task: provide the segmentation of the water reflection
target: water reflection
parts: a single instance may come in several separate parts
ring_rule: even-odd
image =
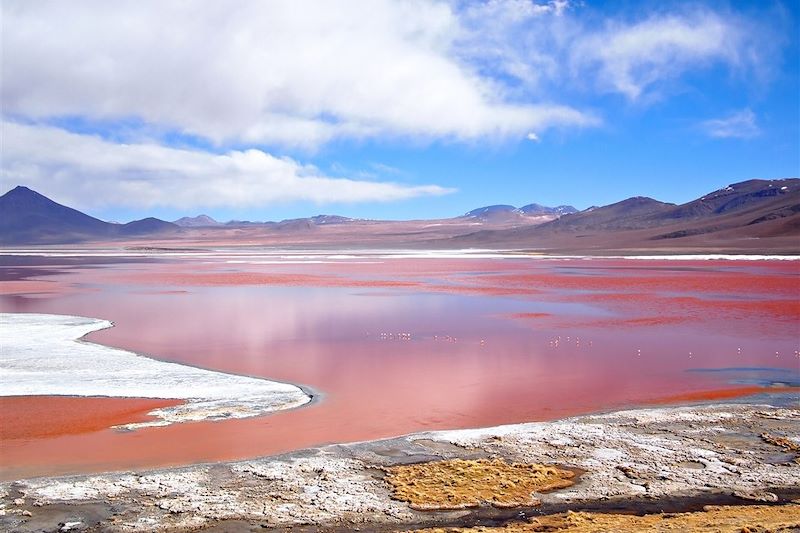
[[[796,337],[790,328],[764,337],[743,326],[738,334],[721,330],[713,312],[691,322],[610,327],[591,326],[592,320],[635,316],[635,306],[620,310],[574,291],[499,296],[451,293],[439,287],[445,282],[434,268],[413,275],[424,276],[439,288],[241,285],[212,286],[118,283],[113,275],[158,271],[163,265],[117,265],[98,270],[79,270],[65,276],[72,290],[40,297],[4,296],[0,301],[3,311],[75,314],[110,319],[117,327],[90,335],[90,340],[192,365],[304,384],[320,392],[324,400],[311,407],[255,420],[191,424],[120,434],[111,431],[3,444],[5,454],[22,468],[31,468],[31,457],[48,457],[50,470],[75,471],[110,466],[114,468],[236,458],[282,451],[323,443],[371,439],[430,429],[473,427],[545,419],[642,403],[696,391],[729,386],[723,374],[685,371],[690,368],[765,366],[797,370]],[[762,329],[768,317],[751,316],[753,328]],[[502,260],[492,264],[493,276],[502,271]],[[591,276],[621,274],[594,269]]]

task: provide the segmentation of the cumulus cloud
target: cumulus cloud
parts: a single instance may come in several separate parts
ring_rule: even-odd
[[[3,2],[2,106],[6,115],[42,120],[51,117],[78,116],[96,120],[140,119],[147,124],[199,136],[217,143],[262,144],[315,148],[335,139],[396,138],[435,140],[523,139],[528,131],[541,132],[554,127],[589,127],[601,122],[595,114],[558,101],[578,81],[635,99],[664,80],[674,78],[691,69],[719,63],[735,66],[758,64],[760,43],[740,17],[708,10],[689,12],[663,10],[640,19],[592,19],[581,6],[566,1],[494,0],[477,3],[437,0],[370,0],[368,10],[357,0],[324,1],[298,0],[290,2],[249,0],[183,2],[144,0],[53,2],[7,0]]]
[[[731,113],[725,117],[703,121],[700,125],[701,129],[709,136],[715,138],[738,138],[745,139],[755,137],[759,135],[761,131],[758,125],[755,113],[749,109],[745,109]]]
[[[327,177],[313,166],[303,165],[288,157],[279,157],[254,149],[219,154],[167,147],[154,144],[115,144],[95,136],[72,133],[57,128],[2,121],[3,152],[2,181],[6,188],[24,184],[70,205],[82,208],[109,206],[151,207],[156,206],[182,207],[209,206],[253,207],[283,201],[305,200],[320,204],[339,202],[381,202],[447,194],[454,190],[434,185],[411,186],[393,183]]]
[[[475,3],[458,0],[291,0],[168,1],[142,0],[51,2],[36,0],[3,0],[0,106],[7,121],[2,163],[4,179],[42,187],[84,206],[91,199],[117,205],[248,205],[292,199],[317,201],[380,201],[447,192],[436,186],[413,187],[378,180],[376,175],[349,174],[349,179],[332,178],[294,159],[275,157],[288,147],[314,150],[334,141],[465,142],[477,146],[487,142],[537,140],[553,128],[587,128],[602,124],[602,117],[584,105],[598,89],[618,93],[634,101],[658,92],[661,85],[694,70],[721,65],[751,73],[770,53],[758,31],[731,12],[665,6],[656,12],[620,13],[605,19],[581,3],[564,0],[490,0]],[[174,147],[176,137],[216,149],[235,148],[222,155]],[[106,140],[46,127],[44,123],[86,132],[111,124]]]
[[[406,137],[466,141],[482,138],[523,137],[526,131],[561,126],[587,126],[597,123],[594,117],[569,106],[541,102],[517,102],[506,99],[501,82],[482,75],[453,52],[462,30],[458,12],[447,2],[415,0],[372,0],[368,3],[345,0],[335,2],[300,0],[289,2],[248,0],[181,2],[83,0],[63,3],[11,0],[3,3],[3,45],[7,51],[2,66],[2,101],[6,114],[41,119],[54,116],[80,115],[100,119],[132,117],[220,142],[239,142],[314,147],[336,138]]]

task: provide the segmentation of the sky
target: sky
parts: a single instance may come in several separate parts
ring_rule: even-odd
[[[333,0],[70,1],[2,0],[0,193],[23,184],[53,199],[103,219],[123,222],[152,215],[168,220],[204,213],[220,220],[278,220],[324,213],[363,218],[400,219],[450,217],[490,204],[599,206],[640,195],[680,204],[740,180],[798,177],[800,166],[800,2],[493,0]]]

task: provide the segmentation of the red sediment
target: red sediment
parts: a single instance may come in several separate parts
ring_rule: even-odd
[[[60,284],[51,281],[29,280],[14,280],[10,281],[3,281],[0,284],[0,294],[4,294],[8,295],[15,294],[25,294],[46,293],[55,292],[60,289]]]
[[[666,404],[670,404],[683,402],[706,401],[728,399],[762,393],[769,389],[758,386],[749,386],[747,387],[730,388],[693,392],[659,398],[647,403]],[[787,392],[795,392],[800,391],[800,387],[784,387],[779,390]]]
[[[532,295],[541,292],[537,290],[515,287],[501,287],[487,286],[465,285],[423,285],[422,289],[432,291],[453,294],[459,294],[483,296],[513,296]]]
[[[0,397],[0,440],[49,438],[93,432],[117,425],[153,420],[146,414],[153,410],[181,404],[180,400],[92,397],[35,396]]]
[[[474,279],[482,284],[503,287],[511,285],[532,289],[565,289],[589,291],[620,291],[628,292],[643,291],[650,292],[657,291],[699,293],[768,294],[773,296],[778,295],[785,297],[800,297],[800,278],[795,275],[760,275],[752,273],[728,272],[689,272],[680,275],[668,274],[643,275],[639,272],[633,271],[622,274],[602,275],[567,275],[548,273],[489,275],[479,276]]]
[[[533,319],[551,317],[552,315],[551,313],[535,312],[527,312],[523,313],[515,313],[507,315],[511,318],[518,319]]]
[[[178,273],[150,273],[124,276],[119,280],[136,283],[153,284],[176,286],[230,286],[253,285],[295,286],[316,287],[413,287],[421,284],[417,282],[398,280],[376,280],[354,279],[332,276],[319,276],[315,275],[247,272],[227,272],[197,273],[180,272]]]

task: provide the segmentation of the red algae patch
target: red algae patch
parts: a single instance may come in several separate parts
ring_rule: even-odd
[[[515,523],[500,527],[444,528],[419,529],[417,533],[536,533],[540,532],[557,533],[603,533],[615,531],[638,532],[667,531],[688,531],[706,533],[744,533],[794,531],[800,527],[800,505],[789,504],[780,506],[755,505],[751,506],[706,506],[702,511],[682,513],[663,513],[640,516],[628,514],[571,512],[539,517],[525,523]]]
[[[386,479],[392,487],[394,499],[408,502],[411,508],[417,510],[452,510],[476,507],[485,501],[498,508],[505,508],[538,504],[532,493],[568,487],[573,484],[574,472],[554,467],[537,464],[508,463],[499,459],[489,460],[485,459],[471,460],[454,459],[450,460],[388,467]]]
[[[451,294],[459,294],[481,296],[517,296],[538,294],[541,291],[531,289],[516,287],[501,287],[489,286],[467,285],[428,285],[423,287],[426,290]]]
[[[167,272],[163,273],[151,273],[136,275],[126,275],[121,281],[145,284],[153,284],[177,286],[235,286],[258,285],[321,287],[414,287],[421,284],[417,282],[398,280],[378,280],[352,279],[344,277],[295,274],[244,272],[212,272],[208,273]]]
[[[48,396],[12,396],[0,398],[0,440],[11,440],[47,438],[93,432],[105,429],[117,425],[153,420],[147,413],[156,409],[178,405],[183,402],[176,400],[142,399],[136,398],[78,397]]]
[[[638,275],[634,272],[629,272],[624,275],[589,275],[546,273],[520,274],[483,275],[476,278],[480,283],[499,287],[520,286],[527,288],[550,289],[566,289],[600,291],[648,292],[658,291],[683,292],[695,294],[720,293],[768,294],[786,297],[800,297],[800,288],[797,275],[761,275],[750,273],[707,271],[703,272],[693,271],[680,275],[661,273],[657,275],[643,274]]]
[[[511,318],[516,319],[523,319],[521,320],[534,319],[545,318],[553,316],[551,313],[535,312],[526,312],[522,313],[515,313],[507,315]]]
[[[623,327],[640,326],[644,327],[653,326],[660,326],[678,324],[691,320],[687,317],[683,316],[648,316],[645,317],[610,319],[592,321],[582,325],[593,327]]]
[[[65,288],[61,284],[50,281],[28,280],[13,280],[0,282],[0,294],[8,295],[21,294],[52,293],[61,291]]]
[[[708,401],[728,399],[756,394],[765,392],[766,388],[758,386],[750,386],[746,387],[729,388],[716,390],[700,391],[665,397],[648,403],[670,404],[683,402]],[[800,390],[798,389],[786,387],[781,390],[785,391]]]

